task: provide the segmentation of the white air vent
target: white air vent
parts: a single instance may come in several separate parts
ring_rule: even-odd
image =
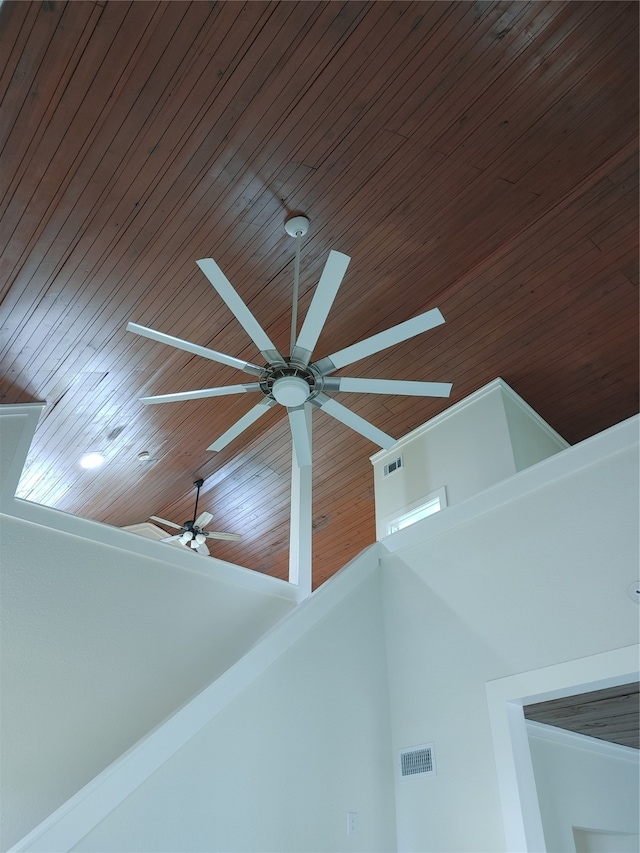
[[[403,459],[401,455],[394,460],[384,465],[384,473],[383,471],[385,477],[403,467]]]
[[[400,778],[418,777],[422,777],[430,775],[436,775],[434,747],[433,743],[430,743],[399,750],[398,754],[399,762],[399,770]]]

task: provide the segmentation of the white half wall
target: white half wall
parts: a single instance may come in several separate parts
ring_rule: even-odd
[[[2,850],[10,846],[162,720],[229,667],[293,606],[291,602],[219,581],[204,573],[179,569],[166,562],[145,558],[3,515],[0,677],[2,685],[0,743],[1,756]]]
[[[0,665],[0,848],[5,851],[149,731],[237,661],[264,634],[296,606],[289,584],[218,561],[180,551],[114,528],[12,498],[41,406],[0,406],[2,497],[1,530]]]
[[[165,851],[188,850],[227,851],[389,851],[395,849],[393,762],[389,740],[390,720],[379,580],[377,570],[315,624],[72,849],[80,851]],[[334,579],[303,604],[310,615],[332,583]],[[358,831],[347,835],[347,812],[358,814]],[[279,633],[286,633],[288,623],[283,623]]]
[[[567,448],[568,444],[519,396],[499,377],[396,441],[391,448],[379,451],[371,457],[374,473],[377,539],[387,537],[389,523],[427,501],[428,497],[440,490],[445,490],[447,507],[451,507],[485,490],[494,484]],[[385,475],[385,469],[390,463],[393,469]]]
[[[395,782],[399,851],[515,852],[506,844],[485,686],[486,682],[636,644],[638,635],[638,605],[627,596],[627,587],[638,578],[638,421],[634,419],[518,474],[459,505],[447,509],[384,540],[395,555],[382,558],[384,607],[394,750],[433,741],[437,765],[437,776]]]

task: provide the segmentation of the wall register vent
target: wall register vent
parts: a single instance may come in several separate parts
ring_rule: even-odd
[[[436,770],[434,748],[433,743],[398,750],[400,778],[421,777],[432,775],[436,775]]]
[[[385,477],[398,470],[403,467],[403,459],[401,455],[399,457],[384,465],[383,474]]]

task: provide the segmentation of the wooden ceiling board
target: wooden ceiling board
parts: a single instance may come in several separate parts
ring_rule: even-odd
[[[636,749],[640,749],[640,720],[639,687],[638,682],[524,706],[524,717],[528,719],[574,732]]]
[[[118,526],[139,522],[154,514],[181,521],[192,512],[195,478],[206,477],[204,497],[218,527],[243,533],[243,543],[215,543],[215,555],[283,578],[287,573],[291,446],[286,413],[276,406],[220,454],[205,449],[258,400],[250,394],[144,408],[138,396],[248,381],[246,374],[126,332],[129,319],[261,365],[255,346],[194,263],[213,256],[279,349],[289,349],[294,243],[282,230],[286,217],[302,211],[312,219],[302,250],[299,317],[302,322],[330,248],[353,257],[313,355],[321,357],[438,305],[447,324],[344,369],[346,375],[454,382],[451,400],[340,393],[337,399],[397,438],[500,375],[572,443],[637,412],[638,7],[630,2],[338,2],[240,3],[6,2],[0,6],[0,157],[0,294],[2,301],[0,398],[5,402],[47,401],[19,490],[22,496]],[[331,576],[375,537],[370,442],[325,414],[314,410],[314,585]],[[96,447],[107,454],[107,465],[85,473],[76,464],[81,453]],[[140,451],[149,450],[151,462],[137,462]]]

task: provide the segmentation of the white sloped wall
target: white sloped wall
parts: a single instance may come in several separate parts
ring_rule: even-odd
[[[0,406],[0,487],[3,511],[0,515],[0,850],[9,848],[166,717],[232,665],[274,625],[295,607],[295,597],[288,584],[229,564],[174,549],[116,529],[12,498],[41,405]]]
[[[242,691],[220,706],[140,783],[65,847],[48,847],[46,834],[20,850],[145,851],[203,850],[301,851],[398,850],[425,853],[500,851],[506,848],[486,690],[488,683],[633,646],[637,641],[638,607],[625,593],[638,576],[638,457],[637,419],[573,448],[385,540],[390,555],[376,569],[377,552],[368,555],[355,576],[352,565],[326,585],[245,656],[230,672],[243,669]],[[424,779],[395,781],[395,812],[393,802],[395,749],[434,741],[438,775]],[[347,836],[347,811],[358,812],[359,832]],[[213,698],[225,676],[206,689]],[[269,667],[252,667],[260,657]]]
[[[208,574],[176,568],[168,564],[6,516],[2,520],[1,672],[1,751],[2,849],[7,849],[139,739],[241,657],[253,643],[293,607],[290,601],[216,580]]]
[[[80,851],[233,851],[387,851],[395,849],[396,837],[393,795],[393,770],[389,739],[389,711],[385,651],[378,574],[374,572],[329,612],[72,849]],[[347,835],[347,812],[358,813],[358,833]],[[312,612],[313,598],[305,606]]]

